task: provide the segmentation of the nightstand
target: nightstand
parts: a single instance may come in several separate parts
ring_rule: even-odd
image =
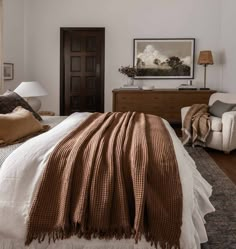
[[[55,116],[55,113],[51,111],[39,111],[38,114],[42,116]]]

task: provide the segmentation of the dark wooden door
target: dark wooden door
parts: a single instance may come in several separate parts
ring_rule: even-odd
[[[60,108],[60,115],[68,115],[74,112],[104,112],[104,55],[105,33],[105,28],[61,28],[61,77]]]

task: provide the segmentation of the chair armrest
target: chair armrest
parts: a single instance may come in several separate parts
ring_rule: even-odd
[[[181,108],[181,116],[182,126],[183,128],[183,123],[186,115],[188,111],[190,108],[190,106],[186,107]]]
[[[236,111],[230,111],[232,112],[227,112],[223,114],[222,119],[223,129],[222,127],[223,141],[223,151],[228,152],[232,151],[232,150],[236,149]]]

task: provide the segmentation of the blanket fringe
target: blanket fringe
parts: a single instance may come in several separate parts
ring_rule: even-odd
[[[180,249],[180,242],[178,241],[174,242],[173,240],[173,242],[161,241],[156,241],[154,238],[156,237],[152,235],[148,232],[147,232],[143,234],[145,235],[144,236],[147,242],[151,242],[150,243],[152,247],[154,245],[156,249],[158,246],[162,249]]]
[[[114,238],[118,240],[125,239],[129,239],[134,238],[136,245],[141,239],[142,235],[144,235],[146,241],[151,243],[151,246],[155,246],[156,249],[158,246],[162,249],[180,249],[180,245],[179,241],[170,243],[165,241],[156,241],[152,235],[148,232],[143,234],[140,232],[137,232],[133,229],[128,227],[106,231],[102,231],[94,228],[90,228],[86,230],[82,228],[79,224],[73,224],[73,230],[69,232],[61,228],[56,230],[52,232],[28,233],[25,243],[26,246],[29,246],[33,240],[37,240],[41,244],[47,237],[49,245],[51,242],[55,243],[56,241],[65,239],[69,238],[74,235],[80,238],[84,238],[88,240],[94,239],[98,239],[103,240],[101,239],[109,240]]]

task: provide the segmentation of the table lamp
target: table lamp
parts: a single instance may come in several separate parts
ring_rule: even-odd
[[[32,82],[23,82],[13,91],[15,92],[22,97],[26,99],[28,103],[32,108],[35,112],[38,112],[41,106],[41,101],[37,97],[41,96],[45,96],[48,94],[44,88],[42,87],[40,83],[35,81],[30,81]]]
[[[214,64],[213,59],[212,52],[210,51],[200,51],[200,52],[198,60],[198,64],[200,65],[204,65],[204,88],[200,88],[200,90],[209,90],[209,88],[206,88],[206,68],[208,65],[212,65]]]

